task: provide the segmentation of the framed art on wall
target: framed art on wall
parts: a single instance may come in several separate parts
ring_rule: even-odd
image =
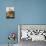
[[[6,7],[6,18],[9,18],[7,19],[11,18],[15,18],[15,14],[14,7]]]

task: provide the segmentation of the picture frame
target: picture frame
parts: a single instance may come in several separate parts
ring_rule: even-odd
[[[6,18],[8,18],[6,19],[15,18],[15,14],[14,7],[6,7]]]

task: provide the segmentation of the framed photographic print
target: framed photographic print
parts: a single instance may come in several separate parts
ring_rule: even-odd
[[[15,18],[15,14],[14,7],[6,7],[6,18]]]

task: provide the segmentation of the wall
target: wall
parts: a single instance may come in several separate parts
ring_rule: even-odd
[[[21,25],[22,24],[46,24],[46,0],[16,0],[16,15],[19,15]]]
[[[0,0],[0,7],[1,5],[0,10],[0,44],[3,43],[8,43],[8,41],[7,37],[9,33],[9,32],[13,31],[12,32],[18,32],[17,28],[17,24],[46,24],[46,0]],[[11,6],[15,7],[15,12],[16,10],[15,15],[16,16],[15,19],[6,19],[6,8],[7,6]],[[16,34],[17,34],[18,33],[16,33]],[[17,43],[17,40],[16,41]]]
[[[17,30],[17,26],[18,20],[19,20],[17,16],[15,14],[16,18],[14,19],[6,19],[6,7],[12,6],[13,7],[17,6],[16,5],[15,6],[16,2],[15,0],[0,0],[0,7],[1,5],[0,10],[0,44],[7,44],[9,42],[8,39],[8,34],[11,32],[16,32],[16,36],[18,31]],[[17,43],[17,41],[18,43],[17,38],[15,42]],[[16,11],[16,10],[15,9],[15,11]]]

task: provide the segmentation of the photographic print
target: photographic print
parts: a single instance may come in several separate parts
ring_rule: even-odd
[[[6,7],[6,18],[15,18],[15,14],[14,7]]]

